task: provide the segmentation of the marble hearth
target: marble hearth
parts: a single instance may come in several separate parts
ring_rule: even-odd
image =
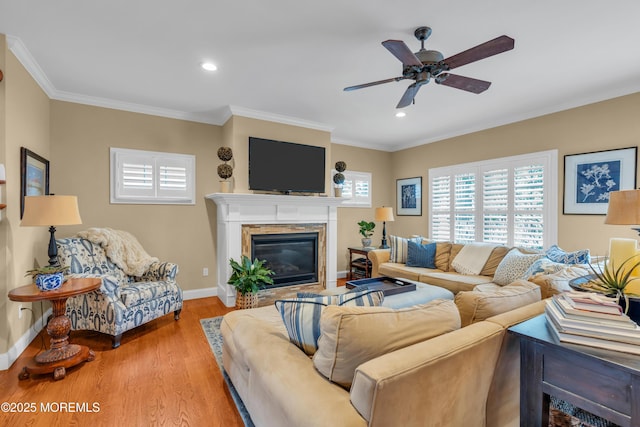
[[[246,242],[247,230],[255,230],[279,232],[290,230],[301,231],[322,229],[322,259],[318,285],[323,288],[335,288],[337,279],[337,208],[344,199],[327,197],[256,194],[215,193],[205,196],[217,204],[217,278],[218,296],[225,305],[230,307],[235,305],[235,290],[226,283],[232,272],[227,261],[231,258],[239,259],[242,254],[250,256]]]

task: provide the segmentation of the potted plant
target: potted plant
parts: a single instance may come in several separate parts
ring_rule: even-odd
[[[640,295],[633,294],[625,291],[626,287],[633,281],[640,280],[640,277],[631,277],[632,272],[636,267],[640,266],[640,262],[634,262],[635,255],[623,261],[617,268],[613,263],[608,263],[608,259],[605,256],[604,267],[599,264],[593,265],[589,263],[589,267],[592,272],[591,278],[592,279],[581,285],[581,289],[598,292],[607,295],[617,297],[621,306],[623,307],[625,314],[629,314],[635,322],[640,315],[640,301],[639,299],[629,297],[640,297]],[[632,305],[638,305],[630,310]],[[633,312],[638,311],[638,313]]]
[[[342,161],[335,162],[335,168],[337,172],[333,177],[333,181],[335,185],[334,192],[336,197],[342,197],[342,187],[345,181],[345,177],[343,173],[346,169],[346,163]]]
[[[240,262],[230,259],[230,265],[233,272],[227,283],[234,287],[237,291],[236,300],[236,308],[241,309],[257,307],[258,301],[258,291],[266,285],[272,285],[274,280],[270,277],[275,272],[263,266],[265,261],[256,259],[252,262],[247,256],[242,255]]]
[[[28,270],[24,276],[31,276],[35,281],[37,287],[42,291],[48,291],[58,289],[64,281],[64,275],[69,270],[69,266],[53,266],[49,265],[29,270]]]
[[[361,239],[363,247],[371,247],[371,237],[374,233],[373,231],[375,227],[375,222],[369,222],[362,220],[358,223],[359,229],[359,233],[364,237]]]

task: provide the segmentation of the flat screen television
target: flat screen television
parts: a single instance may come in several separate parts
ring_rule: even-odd
[[[253,190],[282,192],[287,194],[292,192],[325,193],[325,148],[316,146],[271,140],[253,137],[249,137],[249,189]]]

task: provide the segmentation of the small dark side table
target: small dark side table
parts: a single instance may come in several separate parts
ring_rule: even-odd
[[[600,417],[622,426],[640,427],[640,356],[581,345],[560,343],[549,331],[544,314],[509,328],[509,332],[519,338],[521,355],[520,412],[520,423],[521,427],[548,426],[550,396],[552,395]]]
[[[48,291],[40,291],[35,284],[21,286],[10,291],[8,296],[11,301],[30,302],[49,300],[52,304],[53,316],[47,325],[47,331],[50,337],[51,348],[38,354],[23,368],[19,376],[21,380],[29,378],[30,374],[40,374],[53,373],[54,380],[59,380],[64,378],[66,374],[66,369],[85,361],[92,361],[95,357],[94,352],[86,346],[69,343],[69,333],[71,329],[71,321],[66,315],[66,302],[69,297],[99,289],[101,285],[101,279],[95,278],[79,278],[75,279],[68,279],[59,289]]]

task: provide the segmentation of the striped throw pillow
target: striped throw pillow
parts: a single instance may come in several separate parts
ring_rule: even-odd
[[[380,306],[384,298],[384,292],[367,290],[358,292],[336,295],[310,298],[299,298],[288,300],[279,300],[275,301],[276,308],[280,313],[291,342],[311,357],[316,351],[318,347],[317,343],[320,336],[320,317],[324,308],[328,305],[361,306]]]
[[[404,238],[397,236],[392,235],[389,240],[390,250],[390,257],[389,262],[396,263],[406,263],[408,251],[408,242],[412,241],[416,243],[422,243],[422,237],[408,238]]]

